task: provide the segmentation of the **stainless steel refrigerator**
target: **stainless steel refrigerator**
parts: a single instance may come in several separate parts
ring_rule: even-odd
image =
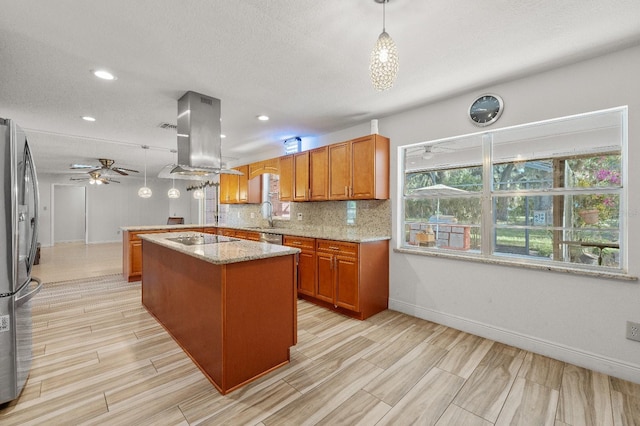
[[[38,279],[31,276],[31,270],[36,255],[38,222],[38,188],[35,169],[25,133],[10,120],[0,118],[0,183],[5,191],[0,203],[0,404],[13,400],[19,396],[29,375],[32,357],[32,298],[40,291],[42,284]]]

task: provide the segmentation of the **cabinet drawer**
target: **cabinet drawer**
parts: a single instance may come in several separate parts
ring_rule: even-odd
[[[317,244],[316,247],[318,252],[332,253],[356,257],[358,256],[359,244],[339,241],[325,240],[317,240]]]
[[[161,233],[168,232],[165,230],[155,230],[153,231],[145,231],[129,232],[129,241],[140,241],[140,239],[139,235],[155,233]]]
[[[311,251],[315,250],[315,239],[313,238],[300,237],[290,236],[284,236],[283,241],[283,245],[294,247],[302,249],[311,250]]]

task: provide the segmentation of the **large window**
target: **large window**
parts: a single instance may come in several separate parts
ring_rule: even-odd
[[[401,207],[402,227],[401,248],[423,252],[496,259],[504,262],[536,264],[566,269],[626,272],[624,220],[625,192],[624,188],[627,108],[613,109],[400,147],[401,170],[403,174]]]

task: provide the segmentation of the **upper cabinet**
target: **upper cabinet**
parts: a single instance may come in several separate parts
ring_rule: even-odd
[[[259,175],[251,179],[249,177],[249,165],[233,168],[244,174],[238,175],[220,174],[220,203],[225,204],[236,204],[257,203],[261,203],[261,180],[263,178]]]
[[[328,146],[314,149],[309,152],[309,200],[316,201],[328,200],[329,177],[328,176]]]
[[[279,158],[280,191],[279,198],[282,201],[293,201],[293,184],[294,180],[293,155],[288,155]]]
[[[375,134],[273,159],[265,160],[236,168],[243,171],[247,179],[243,181],[241,176],[236,182],[228,175],[221,175],[220,196],[221,203],[260,203],[260,198],[252,202],[251,184],[265,173],[279,174],[279,201],[299,202],[306,201],[389,199],[389,138]],[[260,187],[254,192],[260,195]]]
[[[384,199],[389,199],[389,139],[375,134],[328,146],[328,159],[329,171],[329,200]]]
[[[252,179],[262,174],[268,173],[271,174],[279,174],[279,158],[273,158],[271,159],[265,160],[249,164],[249,179]]]
[[[309,200],[309,151],[304,151],[293,155],[293,183],[294,181],[293,190],[293,201],[297,202]]]

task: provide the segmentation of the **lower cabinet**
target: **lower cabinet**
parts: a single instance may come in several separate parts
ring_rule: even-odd
[[[387,309],[389,288],[388,241],[382,241],[355,243],[317,239],[314,253],[307,249],[307,255],[301,254],[298,273],[299,280],[298,287],[299,296],[314,303],[361,320]],[[290,245],[302,248],[298,245]]]
[[[142,241],[138,236],[142,234],[174,232],[204,232],[215,233],[216,227],[194,227],[164,228],[160,229],[155,229],[140,231],[123,231],[123,276],[129,282],[137,281],[141,280],[142,272]]]
[[[313,297],[317,295],[316,288],[316,263],[315,238],[284,236],[283,241],[283,245],[302,249],[298,257],[297,284],[298,294],[302,294]]]

